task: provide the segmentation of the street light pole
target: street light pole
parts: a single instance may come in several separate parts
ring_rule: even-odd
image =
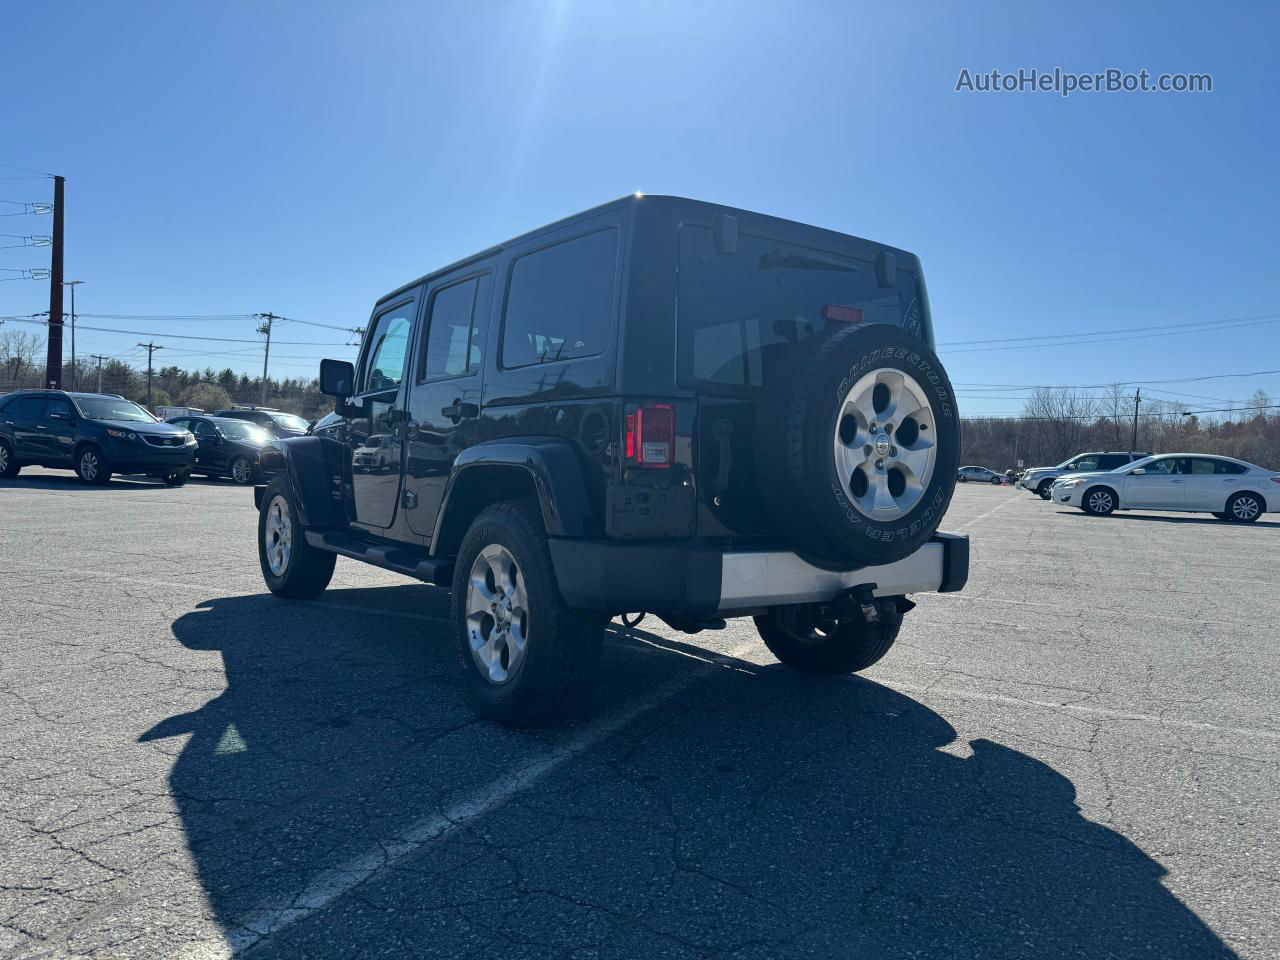
[[[85,282],[80,280],[63,281],[63,286],[70,288],[70,295],[71,309],[70,313],[71,325],[71,356],[73,388],[78,390],[78,369],[76,365],[75,330],[75,287]]]

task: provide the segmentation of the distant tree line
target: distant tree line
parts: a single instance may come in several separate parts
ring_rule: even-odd
[[[176,365],[155,368],[152,375],[151,406],[184,405],[210,411],[235,405],[254,405],[260,402],[263,380],[229,369],[186,370]],[[46,351],[44,337],[21,330],[0,328],[0,393],[44,386]],[[319,393],[317,380],[310,378],[268,378],[265,405],[314,419],[332,410],[332,400]],[[145,404],[147,393],[147,374],[119,360],[109,360],[101,366],[101,390]],[[74,367],[68,362],[63,365],[63,386],[68,389],[97,390],[99,370],[96,362],[78,358]]]
[[[1029,396],[1021,415],[1004,418],[964,418],[962,412],[961,463],[987,466],[997,470],[1015,469],[1019,459],[1028,467],[1058,463],[1076,454],[1093,450],[1133,450],[1157,453],[1180,452],[1217,453],[1280,470],[1280,411],[1266,393],[1260,389],[1239,410],[1184,416],[1185,410],[1214,405],[1207,401],[1179,402],[1143,398],[1138,408],[1136,438],[1134,442],[1134,397],[1132,391],[1116,385],[1103,394],[1066,388],[1042,388]]]

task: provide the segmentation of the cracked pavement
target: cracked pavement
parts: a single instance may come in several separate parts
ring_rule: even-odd
[[[225,482],[193,482],[181,490],[128,480],[86,489],[66,474],[30,469],[0,490],[0,958],[113,958],[618,957],[1279,957],[1280,725],[1276,723],[1280,521],[1241,527],[1189,515],[1127,514],[1095,520],[1006,489],[961,485],[944,526],[973,535],[971,585],[962,595],[920,597],[895,648],[864,676],[815,680],[779,667],[744,620],[721,631],[682,636],[647,618],[636,631],[612,626],[593,717],[564,730],[514,732],[473,720],[461,697],[442,592],[342,559],[330,591],[316,601],[285,602],[266,595],[257,566],[251,496]]]

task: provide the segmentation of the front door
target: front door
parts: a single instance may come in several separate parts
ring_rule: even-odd
[[[222,472],[225,467],[225,458],[222,452],[222,440],[211,423],[200,419],[193,419],[189,427],[197,442],[195,458],[197,469],[214,473]]]
[[[481,391],[481,353],[485,339],[492,276],[483,264],[435,282],[428,291],[428,308],[420,341],[409,408],[408,443],[405,474],[409,526],[416,534],[431,537],[446,483],[458,453],[476,442]]]
[[[416,292],[400,299],[374,316],[370,323],[370,333],[365,342],[357,375],[356,394],[350,403],[360,411],[349,418],[345,438],[351,456],[352,494],[356,523],[374,529],[385,529],[394,522],[400,490],[401,457],[405,427],[401,385],[405,376],[410,342],[418,301]]]
[[[78,416],[68,400],[60,397],[49,397],[46,402],[43,421],[42,440],[44,447],[43,455],[48,463],[60,463],[71,464],[73,457]]]
[[[1128,474],[1125,481],[1124,505],[1131,508],[1142,509],[1183,510],[1186,504],[1186,486],[1185,461],[1180,458],[1168,458],[1148,463],[1142,475]]]

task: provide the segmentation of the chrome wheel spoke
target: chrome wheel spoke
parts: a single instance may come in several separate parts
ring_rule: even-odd
[[[466,604],[466,622],[470,649],[477,669],[492,684],[506,683],[520,669],[528,644],[528,627],[530,620],[523,576],[512,553],[502,545],[492,544],[480,551],[473,564],[468,580]]]

